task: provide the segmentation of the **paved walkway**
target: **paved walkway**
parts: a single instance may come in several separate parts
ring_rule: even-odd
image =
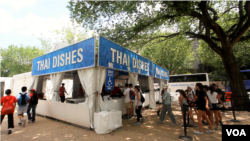
[[[7,134],[7,118],[5,118],[1,127],[1,140],[4,141],[54,141],[79,141],[83,140],[100,141],[109,141],[113,140],[117,141],[121,141],[125,140],[134,141],[140,140],[141,141],[153,141],[174,140],[179,141],[178,136],[183,134],[183,127],[181,127],[181,116],[180,107],[175,103],[173,105],[174,113],[178,123],[178,125],[172,126],[170,124],[170,120],[168,116],[166,118],[166,122],[163,124],[158,123],[158,118],[156,114],[155,110],[144,110],[143,115],[148,119],[142,125],[138,126],[133,125],[136,119],[135,117],[131,119],[127,120],[123,120],[123,126],[118,130],[114,131],[112,135],[111,134],[101,135],[96,134],[94,130],[90,130],[77,127],[54,120],[45,117],[37,116],[36,123],[27,123],[27,126],[24,128],[17,125],[18,121],[18,118],[15,112],[15,127],[12,134],[10,135]],[[194,130],[198,130],[198,126],[194,128],[188,128],[187,132],[189,136],[192,136],[194,141],[208,141],[210,140],[217,141],[221,140],[221,131],[217,129],[216,133],[210,134],[205,133],[202,135],[197,135],[193,133]],[[243,121],[237,124],[250,124],[250,112],[237,112],[237,119]],[[227,112],[224,116],[224,124],[235,124],[235,123],[228,121],[233,118],[232,112]],[[203,126],[203,132],[207,131],[209,126]]]

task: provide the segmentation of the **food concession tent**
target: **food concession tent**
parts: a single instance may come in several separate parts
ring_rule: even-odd
[[[115,77],[115,81],[123,77],[125,75],[121,75],[121,72],[127,72],[128,83],[132,83],[134,87],[138,82],[142,89],[148,89],[148,94],[144,93],[145,98],[148,103],[149,107],[155,109],[156,105],[154,89],[154,80],[160,82],[160,89],[162,88],[162,84],[167,82],[169,79],[169,72],[151,61],[117,44],[101,36],[100,36],[87,39],[75,44],[64,47],[64,45],[49,53],[33,59],[32,74],[32,80],[29,89],[33,88],[37,89],[42,86],[38,84],[39,80],[45,77],[49,78],[52,83],[53,95],[51,101],[39,100],[39,103],[37,107],[37,113],[43,115],[51,117],[71,123],[90,128],[94,128],[94,112],[113,110],[120,110],[124,115],[126,112],[124,105],[124,98],[105,101],[104,102],[100,94],[101,94],[104,83],[107,89],[112,88],[115,84],[114,80],[110,80],[109,73],[114,73]],[[59,93],[58,91],[63,79],[65,76],[73,78],[73,97],[77,93],[78,85],[81,83],[87,95],[84,101],[77,104],[61,103],[59,101]]]

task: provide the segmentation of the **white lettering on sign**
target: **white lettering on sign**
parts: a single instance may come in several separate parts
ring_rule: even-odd
[[[72,53],[72,64],[75,64],[76,62],[74,59],[76,58],[76,54],[75,56],[76,50],[73,50]]]
[[[117,64],[119,64],[119,61],[121,65],[122,63],[122,53],[121,51],[119,56],[119,51],[117,51]]]
[[[112,62],[115,63],[120,64],[125,66],[130,67],[130,55],[128,55],[113,48],[110,48],[110,50],[112,53]],[[149,72],[149,63],[143,61],[134,57],[132,59],[132,64],[131,64],[133,68],[140,70],[144,70],[148,72]]]
[[[168,73],[167,72],[162,70],[161,74],[162,74],[163,77],[168,77]]]
[[[127,55],[125,53],[123,56],[123,61],[122,65],[126,64],[127,67]]]
[[[234,137],[235,136],[246,136],[246,134],[244,130],[245,129],[241,129],[241,131],[240,131],[237,129],[226,129],[227,135],[230,136],[231,136],[232,133]]]
[[[160,68],[159,70],[156,66],[156,73],[157,75],[161,75],[161,73]]]
[[[54,56],[53,59],[53,68],[55,68],[57,63],[57,57]]]
[[[112,48],[111,47],[112,55],[112,62],[114,63],[115,54],[116,50]]]
[[[136,68],[137,64],[136,66],[137,62],[136,60],[133,56],[132,65],[133,63],[133,68]]]
[[[72,64],[79,63],[83,61],[83,54],[82,56],[83,49],[81,48],[77,49],[79,50],[74,50],[70,52],[63,54],[65,53],[55,56],[54,55],[52,61],[52,66],[53,68],[65,66],[63,65],[70,65],[70,62],[72,62]],[[46,69],[50,69],[50,58],[46,59],[38,61],[37,62],[37,71],[41,71]],[[80,57],[76,59],[78,60],[75,60],[77,56]],[[76,54],[77,51],[77,55]]]
[[[77,59],[78,64],[79,63],[83,61],[83,55],[79,52],[83,52],[83,49],[81,48],[79,48],[77,52],[77,54],[80,58]]]
[[[69,52],[68,56],[66,52],[65,55],[66,56],[65,59],[65,65],[67,65],[67,61],[70,66],[70,59],[71,61],[70,56],[71,53]]]
[[[61,59],[60,66],[64,66],[64,54],[61,54],[60,59]]]

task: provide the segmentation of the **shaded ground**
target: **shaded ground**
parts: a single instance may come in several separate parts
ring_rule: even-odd
[[[1,127],[1,140],[4,141],[48,141],[52,140],[79,141],[83,140],[102,141],[107,141],[114,140],[121,141],[125,140],[134,141],[138,140],[143,141],[150,141],[175,140],[179,141],[181,139],[178,139],[179,135],[183,134],[183,127],[181,127],[181,115],[180,108],[176,103],[172,105],[174,112],[178,125],[172,126],[170,124],[170,120],[168,116],[166,116],[166,122],[163,124],[158,123],[158,118],[156,114],[155,110],[144,110],[143,114],[147,119],[144,123],[139,126],[135,126],[132,124],[136,121],[135,117],[129,120],[123,120],[123,127],[113,132],[113,135],[109,134],[104,135],[100,135],[96,134],[94,130],[90,130],[77,127],[54,120],[39,116],[38,115],[36,119],[36,123],[27,123],[27,126],[25,128],[17,126],[18,118],[15,112],[15,127],[12,134],[10,135],[7,134],[7,117],[5,118]],[[211,134],[204,133],[203,135],[197,135],[193,133],[194,130],[198,130],[198,127],[190,127],[187,131],[188,135],[193,137],[193,141],[206,141],[210,140],[217,141],[221,140],[221,130],[217,130],[215,133]],[[224,115],[224,124],[233,124],[250,125],[250,112],[236,112],[238,120],[241,120],[240,124],[228,121],[233,118],[232,112],[228,112]],[[203,132],[207,131],[209,126],[203,126]]]

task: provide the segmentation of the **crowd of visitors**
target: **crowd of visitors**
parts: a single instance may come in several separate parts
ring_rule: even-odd
[[[187,112],[191,119],[195,128],[198,126],[198,130],[193,132],[196,134],[203,134],[203,130],[202,127],[205,120],[210,129],[206,133],[213,133],[219,129],[219,124],[223,125],[222,118],[221,107],[227,108],[224,103],[225,99],[224,94],[221,89],[219,89],[215,83],[209,86],[204,85],[204,86],[200,83],[196,83],[194,90],[192,90],[192,87],[188,86],[186,91],[180,89],[179,103],[181,107],[182,117],[183,123],[185,119],[184,112]],[[6,114],[8,117],[8,134],[12,133],[12,128],[14,128],[14,120],[13,115],[15,110],[16,104],[18,104],[17,113],[20,120],[18,125],[25,127],[26,125],[26,120],[24,117],[24,113],[27,113],[28,117],[28,123],[34,123],[36,114],[36,107],[38,103],[38,96],[35,89],[29,90],[29,95],[27,92],[27,87],[23,86],[21,90],[23,90],[15,96],[11,96],[11,90],[7,89],[4,93],[8,96],[1,97],[1,103],[3,106],[1,112],[1,124]],[[131,119],[134,115],[134,110],[137,117],[134,125],[139,125],[147,119],[142,116],[142,105],[145,100],[142,94],[142,91],[139,86],[135,86],[125,83],[125,89],[123,93],[119,86],[114,88],[115,93],[111,92],[113,96],[123,94],[127,111],[127,117],[124,119]],[[163,90],[161,91],[162,99],[162,104],[157,112],[158,116],[160,116],[158,122],[160,123],[164,123],[166,114],[167,111],[171,121],[170,125],[177,125],[177,122],[171,108],[171,97],[167,85],[163,85]],[[59,90],[61,102],[65,102],[65,97],[64,93],[68,94],[67,93],[64,87],[64,83],[63,83]],[[84,91],[81,85],[79,85],[79,97],[84,97]],[[197,123],[195,120],[193,114],[193,109],[197,116]],[[216,124],[215,129],[213,125],[215,117]],[[32,114],[29,112],[32,111]]]
[[[22,92],[18,93],[15,98],[15,96],[11,96],[10,94],[12,93],[10,89],[8,89],[4,92],[7,96],[2,97],[1,100],[1,105],[3,105],[1,112],[1,125],[5,115],[8,115],[8,134],[11,134],[14,127],[14,119],[13,115],[15,110],[16,104],[17,103],[18,104],[17,113],[18,116],[20,120],[18,124],[20,126],[26,127],[26,120],[24,117],[24,113],[27,113],[28,117],[28,122],[31,123],[35,123],[36,107],[38,103],[38,97],[36,92],[35,89],[30,90],[30,94],[27,93],[27,87],[25,87],[25,86],[21,88]],[[30,111],[32,111],[32,115],[31,117]]]

